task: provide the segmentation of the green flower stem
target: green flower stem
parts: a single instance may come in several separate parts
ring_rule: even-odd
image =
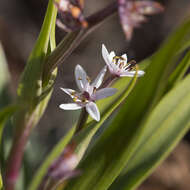
[[[88,114],[85,108],[82,108],[79,118],[76,129],[75,134],[76,134],[84,128],[82,127],[84,127],[88,117]]]
[[[119,78],[120,77],[115,76],[117,75],[112,75],[112,74],[102,83],[101,88],[105,88],[111,86],[111,85],[115,80]]]

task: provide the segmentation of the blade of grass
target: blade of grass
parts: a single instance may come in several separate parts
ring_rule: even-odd
[[[190,79],[190,75],[189,75],[163,98],[150,115],[149,119],[145,122],[144,127],[144,131],[140,141],[136,150],[127,165],[126,170],[112,185],[108,190],[131,190],[136,188],[146,177],[152,173],[154,169],[161,161],[165,159],[189,129],[190,124],[190,120],[189,116],[190,112],[190,85],[189,87]]]
[[[190,65],[190,51],[188,51],[184,57],[175,70],[171,75],[169,79],[168,84],[166,88],[167,90],[168,91],[180,81],[181,81],[188,69]]]

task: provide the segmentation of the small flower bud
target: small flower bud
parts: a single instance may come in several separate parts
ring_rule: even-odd
[[[76,167],[79,161],[76,154],[74,153],[75,145],[74,143],[68,145],[67,146],[63,152],[54,162],[50,167],[48,171],[48,176],[56,180],[65,180],[69,178],[75,177],[76,176],[80,174],[79,170],[75,170]]]
[[[59,19],[57,19],[57,26],[68,32],[69,32],[81,29],[79,28],[84,28],[88,27],[88,24],[83,14],[83,1],[81,0],[61,0],[57,1],[55,0],[55,4],[58,9]]]

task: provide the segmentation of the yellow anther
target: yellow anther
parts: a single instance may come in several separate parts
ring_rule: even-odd
[[[86,78],[89,83],[91,82],[91,79],[87,76]]]
[[[74,97],[73,100],[75,103],[77,101],[77,97]]]
[[[131,70],[135,70],[136,67],[137,69],[137,64],[135,60],[131,60],[128,64],[129,64],[128,69]]]
[[[96,93],[96,89],[97,91],[96,87],[94,87],[93,92],[94,93]]]
[[[82,98],[81,102],[82,101],[84,103],[88,100],[86,98]]]
[[[78,80],[82,80],[82,78],[80,77],[78,77]]]
[[[114,60],[116,65],[120,62],[119,61],[123,60],[122,61],[126,61],[124,60],[126,59],[121,56],[114,56],[113,58],[113,62]],[[122,63],[123,63],[124,62],[122,62]]]

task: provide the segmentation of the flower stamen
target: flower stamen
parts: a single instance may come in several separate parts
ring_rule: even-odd
[[[134,67],[138,64],[137,63],[135,60],[131,60],[126,67],[125,70],[129,70],[130,71],[134,69],[136,68]]]
[[[89,83],[91,82],[91,79],[87,76],[86,78]]]
[[[113,64],[114,62],[117,66],[118,64],[121,60],[123,61],[127,61],[121,56],[114,56],[112,62],[113,60]]]

